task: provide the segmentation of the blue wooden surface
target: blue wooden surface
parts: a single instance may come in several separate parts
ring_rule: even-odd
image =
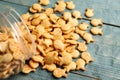
[[[95,12],[95,18],[103,18],[103,20],[105,23],[117,25],[119,27],[116,27],[112,25],[108,25],[104,24],[103,27],[104,36],[94,36],[94,38],[96,42],[92,44],[88,45],[88,51],[93,54],[91,55],[94,57],[95,61],[86,66],[87,70],[83,72],[84,71],[73,71],[69,73],[67,78],[62,78],[59,80],[92,80],[95,78],[101,79],[104,80],[119,80],[120,78],[119,76],[120,72],[120,54],[118,54],[120,51],[120,38],[118,35],[120,32],[119,25],[120,27],[120,8],[119,3],[120,5],[120,0],[82,0],[72,0],[74,1],[76,5],[76,9],[81,11],[83,17],[85,18],[84,13],[86,8],[94,8]],[[1,0],[0,3],[0,11],[4,11],[3,7],[10,8],[10,7],[15,9],[16,10],[21,14],[26,12],[33,3],[37,3],[39,1],[37,0]],[[19,74],[8,79],[6,80],[48,80],[49,77],[49,80],[56,80],[52,75],[52,74],[44,70],[41,70],[39,67],[36,73],[31,73],[28,75]],[[51,4],[47,7],[53,7],[54,2],[58,0],[51,0]],[[87,21],[85,22],[89,23],[89,21]],[[66,0],[64,1],[68,1],[70,0]],[[13,4],[13,3],[15,3],[17,4]],[[80,21],[81,22],[85,20]],[[10,3],[11,1],[12,3]],[[82,73],[82,77],[81,75]],[[7,2],[8,1],[10,2]],[[75,74],[76,73],[78,74]]]

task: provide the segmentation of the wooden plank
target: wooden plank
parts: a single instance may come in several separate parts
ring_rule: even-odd
[[[105,23],[109,23],[113,24],[118,25],[120,26],[120,21],[119,23],[120,19],[120,14],[119,16],[120,12],[120,8],[119,3],[120,5],[120,0],[114,0],[116,1],[112,0],[105,0],[107,1],[101,0],[74,0],[74,1],[76,5],[76,9],[81,11],[82,15],[82,16],[86,17],[84,15],[86,7],[87,8],[93,8],[95,11],[95,16],[93,17],[98,18],[102,18]],[[3,1],[8,1],[21,4],[25,5],[29,5],[29,6],[33,3],[35,3],[39,1],[37,0],[29,0],[31,1],[25,0],[5,0]],[[51,2],[52,4],[48,5],[53,7],[53,3],[54,3],[58,0],[51,0]],[[67,1],[71,1],[69,0],[64,0]]]

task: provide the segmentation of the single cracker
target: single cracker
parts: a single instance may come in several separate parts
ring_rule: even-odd
[[[93,39],[91,34],[86,32],[83,36],[83,39],[85,39],[87,43],[94,42],[94,39]]]
[[[53,14],[53,9],[51,8],[46,8],[44,13],[48,16],[51,14]]]
[[[80,54],[81,53],[77,50],[75,50],[71,53],[70,53],[73,59],[74,58],[78,58]]]
[[[44,62],[43,60],[44,58],[40,55],[36,55],[31,58],[33,61],[41,63],[43,66]]]
[[[64,65],[64,69],[66,70],[66,72],[72,71],[70,70],[75,70],[76,68],[76,63],[75,62],[71,62],[69,65],[65,66]]]
[[[36,10],[31,7],[29,10],[31,13],[36,13],[38,11]]]
[[[70,45],[66,45],[66,49],[65,47],[66,52],[70,53],[74,52],[76,45],[72,45],[68,43]],[[67,44],[67,43],[66,42],[66,44]]]
[[[32,8],[35,10],[37,10],[37,12],[41,12],[43,9],[40,4],[35,3],[35,4],[32,5]]]
[[[75,10],[72,12],[72,16],[77,19],[81,18],[80,19],[82,18],[81,15],[80,11],[76,10]]]
[[[46,54],[43,48],[41,47],[43,46],[37,45],[37,49],[41,52],[43,56],[46,56]]]
[[[82,38],[84,34],[88,32],[80,30],[77,26],[75,29],[75,32],[81,36]]]
[[[77,19],[73,18],[72,18],[68,21],[68,25],[69,24],[72,26],[77,26],[79,24]]]
[[[61,27],[62,31],[66,31],[70,30],[71,26],[72,28],[71,24],[68,23],[66,24]]]
[[[61,78],[63,75],[63,77],[67,77],[67,74],[64,72],[66,71],[60,68],[56,68],[53,72],[53,75],[57,78]]]
[[[80,58],[81,59],[77,59],[76,64],[76,70],[86,70],[85,67],[85,61],[84,60]]]
[[[53,43],[55,49],[59,49],[59,50],[63,51],[65,46],[64,43],[60,40],[55,40]]]
[[[44,57],[44,63],[47,64],[53,64],[57,62],[58,60],[58,55],[57,51],[52,51],[54,52],[48,52],[46,55],[46,57]]]
[[[91,53],[85,52],[84,51],[81,55],[81,58],[85,60],[86,64],[88,64],[90,62],[94,61],[90,54]]]
[[[42,68],[42,69],[46,69],[51,72],[55,70],[56,69],[56,65],[54,64],[45,64]]]
[[[98,26],[102,26],[103,24],[102,19],[99,19],[95,18],[93,19],[92,19],[90,23],[91,23],[91,25],[95,27]]]
[[[94,9],[87,8],[85,14],[86,17],[90,18],[94,16]]]
[[[71,39],[74,40],[78,40],[80,38],[79,34],[75,33],[72,33],[70,36]]]
[[[71,2],[66,2],[66,8],[71,10],[75,8],[75,3],[74,5],[73,1],[69,1]]]
[[[30,67],[33,67],[31,68],[36,69],[39,65],[39,63],[32,60],[30,60],[29,63]]]
[[[39,18],[36,18],[32,20],[31,23],[33,26],[38,26],[41,21]]]
[[[50,14],[49,16],[51,21],[54,23],[56,23],[59,17],[55,14]]]
[[[85,29],[86,31],[89,26],[86,22],[82,22],[82,23],[78,25],[79,29],[84,31]]]
[[[78,45],[78,47],[77,47],[79,51],[81,51],[82,52],[87,50],[87,47],[85,42],[79,42]]]
[[[63,19],[67,21],[71,19],[72,18],[72,14],[69,12],[64,12],[63,15]]]
[[[53,45],[53,43],[51,39],[45,39],[43,42],[44,45],[45,43],[46,47],[48,47],[52,45]]]
[[[65,51],[62,53],[62,57],[59,57],[60,61],[59,65],[61,66],[64,65],[68,65],[72,62],[72,58],[71,54],[70,54]]]
[[[65,0],[60,0],[62,1],[57,1],[57,4],[54,4],[54,11],[63,12],[65,10],[66,6],[66,5],[64,1]]]
[[[95,27],[90,30],[92,34],[97,35],[97,34],[102,35],[103,34],[102,29],[103,28],[99,28]]]

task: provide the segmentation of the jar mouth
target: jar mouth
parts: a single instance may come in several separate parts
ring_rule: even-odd
[[[11,30],[12,32],[12,36],[13,36],[15,40],[20,42],[21,49],[22,51],[25,55],[26,59],[30,59],[28,58],[32,57],[32,55],[36,53],[36,47],[34,39],[33,39],[31,34],[27,26],[20,16],[18,12],[17,11],[13,9],[9,9],[9,10],[3,13],[0,13],[0,17],[1,15],[0,19],[1,23],[0,21],[0,32],[7,32],[5,33],[10,34]],[[32,46],[31,45],[31,49],[26,42],[26,38],[23,36],[26,35],[28,38],[29,36],[29,40]],[[24,31],[22,31],[21,28],[21,24],[23,28],[24,30]],[[24,33],[25,30],[26,33],[25,35]]]

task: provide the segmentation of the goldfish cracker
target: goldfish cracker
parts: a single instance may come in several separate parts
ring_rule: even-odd
[[[87,23],[83,22],[82,23],[78,25],[79,29],[84,31],[85,29],[86,31],[89,26]]]
[[[98,26],[102,26],[103,24],[102,19],[99,19],[95,18],[93,19],[92,19],[90,23],[91,23],[91,25],[95,27]]]
[[[72,16],[77,19],[80,18],[82,18],[81,15],[80,11],[76,10],[75,9],[72,13]]]
[[[56,23],[59,17],[55,14],[50,14],[49,16],[51,21],[54,23]]]
[[[71,26],[72,28],[71,24],[68,23],[64,25],[60,28],[64,31],[66,31],[70,30]]]
[[[63,19],[67,21],[71,19],[72,17],[71,13],[69,12],[64,12],[63,15]]]
[[[65,66],[64,65],[64,69],[66,70],[66,72],[72,71],[70,70],[75,70],[76,68],[76,63],[75,62],[71,62],[69,65]]]
[[[47,46],[45,47],[50,47],[48,46],[53,45],[53,43],[51,39],[45,39],[43,43]]]
[[[62,35],[62,30],[59,28],[54,28],[54,29],[51,33],[51,34],[56,35]]]
[[[54,71],[56,69],[56,65],[54,64],[46,64],[41,68],[43,69],[47,69],[49,71]]]
[[[29,10],[31,13],[36,13],[38,11],[36,10],[31,7]]]
[[[85,61],[82,59],[80,58],[76,60],[76,70],[86,70],[85,65]]]
[[[70,37],[72,40],[78,40],[80,38],[79,34],[75,33],[72,33]]]
[[[48,16],[44,13],[40,13],[38,18],[42,20],[47,19],[49,20]]]
[[[54,52],[49,52],[47,53],[45,58],[44,59],[45,64],[52,64],[57,62],[58,60],[58,53],[53,51]]]
[[[66,2],[66,8],[71,10],[75,8],[75,3],[74,5],[73,1],[69,1],[71,2]]]
[[[43,28],[48,28],[52,25],[49,19],[45,19],[41,21],[41,25],[45,27]]]
[[[81,55],[81,58],[85,60],[86,64],[88,64],[90,62],[94,61],[90,54],[91,53],[85,52],[84,51]]]
[[[36,55],[31,58],[31,59],[36,62],[38,62],[43,65],[44,63],[43,59],[45,59],[40,55]]]
[[[70,43],[68,47],[67,45],[65,49],[66,51],[66,52],[70,53],[74,52],[76,45],[71,45]]]
[[[48,16],[51,14],[53,14],[53,9],[51,8],[46,8],[44,13]]]
[[[74,18],[72,18],[68,21],[68,25],[69,24],[72,26],[77,26],[78,24],[78,20]]]
[[[35,4],[32,5],[32,8],[35,10],[37,10],[37,12],[41,12],[43,9],[40,4],[35,3]]]
[[[74,51],[70,53],[73,59],[74,58],[78,58],[80,56],[80,52],[78,50],[74,49]]]
[[[39,63],[32,60],[30,60],[29,63],[30,67],[33,67],[31,68],[36,69],[39,65]]]
[[[65,70],[58,68],[57,68],[53,71],[53,75],[57,78],[61,78],[63,75],[63,77],[67,77],[67,73],[66,75]]]
[[[94,16],[94,9],[87,8],[85,13],[86,17],[90,18]]]
[[[61,66],[64,65],[68,65],[72,62],[72,58],[71,54],[68,53],[64,51],[62,54],[62,57],[59,57],[60,61],[59,65]]]
[[[90,30],[92,34],[97,35],[97,34],[102,35],[103,34],[102,29],[103,28],[99,28],[95,27]]]
[[[83,36],[83,39],[85,39],[87,43],[94,42],[94,39],[93,39],[91,34],[86,32]]]
[[[85,42],[79,42],[78,45],[78,50],[82,52],[87,50],[87,46],[86,46]]]
[[[65,0],[60,0],[62,1],[57,1],[57,4],[54,5],[54,11],[63,12],[65,10],[66,6],[65,2],[63,1]]]
[[[55,40],[53,43],[55,49],[59,49],[59,50],[63,51],[65,46],[64,43],[60,40]]]
[[[34,27],[35,26],[40,25],[38,24],[42,21],[38,18],[36,18],[32,20],[31,23]]]

